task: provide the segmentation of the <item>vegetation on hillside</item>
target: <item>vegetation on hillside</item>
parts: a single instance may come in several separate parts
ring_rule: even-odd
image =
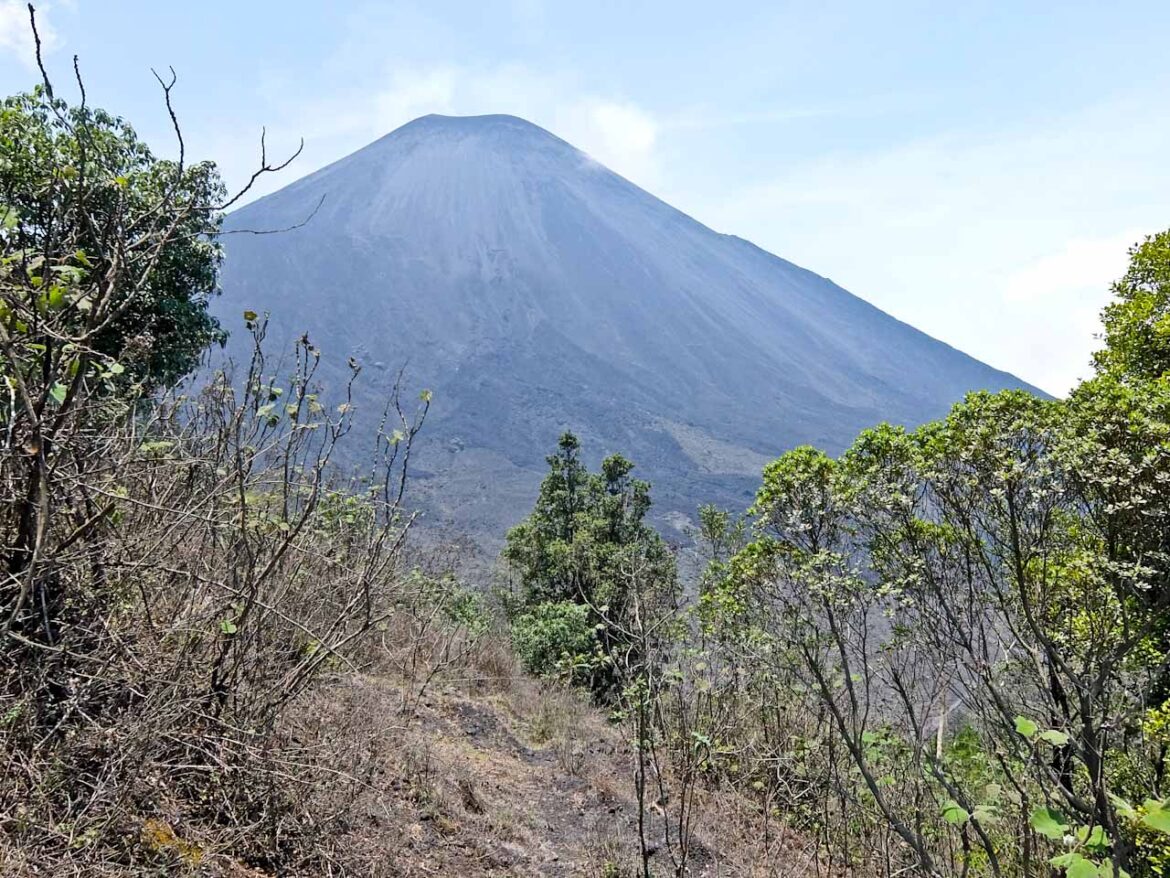
[[[678,596],[675,560],[664,541],[644,520],[650,506],[649,484],[632,476],[633,464],[618,454],[603,459],[599,472],[590,474],[580,460],[580,443],[572,433],[562,435],[556,452],[548,458],[550,470],[542,484],[534,512],[509,532],[503,555],[519,579],[519,594],[508,603],[514,616],[512,628],[519,655],[530,673],[557,674],[587,685],[602,700],[612,699],[622,684],[624,670],[646,661],[646,648],[636,628],[661,605],[673,608]]]
[[[1170,232],[1137,245],[1103,315],[1105,346],[1095,359],[1097,373],[1062,401],[1044,400],[1019,391],[971,394],[944,419],[912,430],[885,425],[866,431],[836,460],[811,447],[794,448],[767,467],[753,507],[741,518],[705,507],[697,537],[710,559],[697,600],[685,610],[665,601],[640,614],[656,633],[612,699],[631,718],[634,746],[653,764],[660,830],[680,875],[685,872],[693,786],[732,786],[757,803],[761,814],[817,837],[826,867],[885,873],[1090,876],[1159,875],[1170,860],[1166,775],[1170,737],[1170,359],[1166,354]],[[556,572],[569,600],[593,607],[574,570]],[[599,641],[622,643],[628,629],[600,618]],[[610,649],[601,662],[622,667],[625,655]],[[610,575],[610,588],[620,591],[636,580]],[[588,557],[563,554],[571,566]]]
[[[246,861],[273,866],[322,861],[339,812],[328,805],[357,783],[331,753],[319,753],[285,721],[321,673],[352,665],[393,609],[410,593],[396,574],[412,519],[402,506],[410,445],[426,414],[426,398],[410,413],[393,397],[369,478],[340,483],[329,464],[352,424],[347,387],[328,408],[313,386],[320,354],[306,336],[280,375],[264,357],[264,321],[245,315],[256,349],[237,374],[216,373],[202,389],[174,387],[222,333],[207,310],[220,258],[214,235],[227,199],[212,165],[177,161],[155,160],[122,120],[56,99],[47,81],[33,93],[8,99],[0,110],[0,374],[5,402],[0,411],[0,751],[3,763],[0,805],[3,869],[94,874],[172,862],[194,866],[224,845]],[[197,840],[216,825],[224,830],[207,845]]]
[[[1061,401],[1014,392],[972,394],[943,419],[914,429],[877,425],[836,458],[803,446],[767,465],[754,505],[742,515],[703,506],[693,537],[706,562],[697,581],[684,588],[673,549],[647,523],[651,489],[620,454],[589,471],[575,435],[562,435],[531,515],[506,534],[506,588],[468,588],[441,547],[413,545],[414,514],[407,503],[411,454],[432,396],[391,391],[373,436],[353,436],[355,362],[342,386],[320,387],[321,353],[306,334],[275,366],[261,315],[240,315],[252,352],[242,364],[188,378],[224,332],[207,310],[217,282],[221,212],[232,204],[211,164],[178,160],[156,159],[123,120],[57,99],[47,81],[0,106],[0,872],[16,874],[401,874],[455,871],[610,875],[783,874],[1160,876],[1170,857],[1170,231],[1139,243],[1107,309],[1094,375]],[[597,838],[586,841],[568,802],[591,804]],[[363,467],[338,465],[342,447],[374,447]]]
[[[216,236],[226,197],[212,165],[154,159],[122,120],[59,100],[45,87],[6,102],[0,120],[0,244],[0,669],[0,873],[71,875],[385,875],[552,870],[615,874],[629,858],[626,794],[613,783],[627,754],[623,742],[571,692],[518,673],[510,645],[486,599],[454,577],[457,550],[412,543],[415,515],[407,504],[411,453],[432,399],[393,388],[372,436],[355,436],[353,391],[362,368],[350,360],[348,380],[324,389],[317,376],[325,354],[306,336],[274,355],[265,318],[246,311],[234,329],[253,343],[244,361],[191,379],[187,374],[223,333],[207,309],[220,259]],[[643,522],[645,490],[616,459],[600,479],[571,477],[590,505],[577,547],[599,564],[592,597],[606,600],[608,575],[636,556],[620,548],[635,538],[673,584],[673,559]],[[570,807],[581,800],[597,811],[593,830]],[[589,644],[611,644],[591,618]],[[525,612],[553,605],[532,594]]]

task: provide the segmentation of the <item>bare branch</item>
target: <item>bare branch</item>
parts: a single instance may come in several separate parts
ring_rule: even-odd
[[[266,130],[262,129],[260,146],[261,152],[260,167],[251,176],[247,183],[226,201],[216,206],[217,210],[226,211],[241,200],[254,186],[259,179],[266,174],[278,172],[288,167],[302,153],[304,146],[303,137],[299,142],[298,146],[294,152],[283,161],[275,165],[268,165],[266,149]]]
[[[41,74],[46,93],[51,101],[54,97],[53,88],[45,67],[42,56],[42,43],[36,20],[36,11],[34,5],[30,2],[27,7],[29,14],[30,25],[34,39],[36,63]]]
[[[309,214],[302,220],[290,226],[276,229],[232,229],[221,231],[220,236],[241,234],[258,236],[265,235],[280,234],[297,230],[306,226],[316,215],[326,199],[326,195],[323,194]]]
[[[180,124],[172,102],[172,91],[177,81],[177,75],[173,67],[169,67],[170,81],[164,81],[157,71],[152,68],[151,72],[162,88],[166,107],[179,147],[178,167],[176,176],[181,177],[185,164],[185,144]]]

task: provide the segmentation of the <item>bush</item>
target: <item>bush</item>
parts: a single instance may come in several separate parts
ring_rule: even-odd
[[[565,676],[575,682],[584,682],[595,661],[596,641],[587,606],[565,601],[540,603],[516,619],[512,629],[513,642],[523,665],[529,672],[542,677]]]
[[[19,853],[23,872],[39,874],[153,874],[201,863],[210,871],[229,861],[291,874],[320,874],[347,822],[355,793],[368,783],[369,761],[339,730],[314,726],[313,715],[331,707],[321,690],[337,690],[337,673],[367,663],[381,625],[396,615],[406,584],[400,568],[413,518],[400,503],[408,449],[426,411],[425,400],[395,445],[379,434],[377,480],[343,480],[331,463],[353,420],[349,407],[320,404],[314,391],[317,359],[306,337],[298,342],[291,376],[277,381],[261,371],[263,325],[255,325],[252,366],[237,380],[219,371],[201,391],[144,399],[99,423],[83,421],[64,437],[75,456],[56,468],[40,503],[39,549],[23,567],[27,613],[0,588],[0,603],[11,626],[0,659],[0,874],[12,873],[8,859]],[[16,454],[0,448],[0,537],[10,541],[23,482],[14,474]],[[335,515],[337,507],[364,509],[361,515]]]

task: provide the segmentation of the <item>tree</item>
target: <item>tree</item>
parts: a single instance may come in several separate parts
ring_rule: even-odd
[[[213,861],[262,864],[271,872],[359,871],[342,866],[326,833],[337,830],[363,767],[347,762],[346,749],[316,738],[315,722],[296,729],[320,673],[369,665],[375,632],[415,609],[414,589],[401,581],[407,535],[415,518],[403,501],[412,444],[432,398],[424,391],[413,417],[402,407],[397,384],[378,425],[369,475],[347,480],[332,461],[353,425],[352,389],[361,368],[353,361],[334,405],[318,394],[320,353],[305,334],[275,375],[263,349],[266,322],[244,313],[254,346],[241,371],[218,370],[198,392],[172,386],[220,334],[205,308],[216,281],[218,216],[226,205],[212,166],[177,162],[155,161],[120,120],[55,100],[47,81],[42,89],[0,105],[0,704],[0,814],[20,817],[0,820],[0,871],[53,874],[163,873],[218,868]],[[451,614],[467,629],[470,605],[445,595],[431,603],[429,615]],[[332,777],[340,782],[311,806],[305,791],[330,788]]]
[[[206,307],[216,287],[221,252],[215,239],[223,211],[241,197],[258,177],[288,164],[269,165],[262,147],[260,168],[237,195],[228,198],[212,162],[188,164],[171,100],[175,79],[159,80],[179,145],[177,160],[157,160],[125,121],[89,107],[80,73],[76,79],[82,101],[74,106],[58,98],[42,65],[43,85],[0,104],[0,383],[7,404],[0,408],[0,480],[6,501],[0,514],[0,572],[0,625],[10,633],[48,627],[46,607],[55,605],[52,575],[37,569],[54,518],[66,508],[83,517],[99,513],[92,497],[78,496],[66,485],[84,483],[86,471],[100,463],[104,426],[118,420],[153,391],[171,386],[195,367],[207,346],[224,336]],[[92,522],[73,539],[85,536]]]
[[[544,601],[566,600],[577,601],[581,598],[580,572],[572,554],[579,525],[578,517],[583,516],[590,476],[580,460],[580,443],[572,433],[565,433],[560,437],[556,452],[546,458],[550,471],[542,482],[535,508],[529,517],[508,532],[503,556],[520,575],[524,591],[523,601],[528,607]]]
[[[1170,379],[1170,232],[1140,244],[1104,315],[1106,348],[1095,357],[1099,373],[1062,401],[1041,400],[1021,392],[971,395],[944,419],[911,431],[885,425],[867,431],[837,460],[813,448],[797,448],[768,466],[753,510],[753,538],[725,564],[713,564],[714,582],[704,597],[705,621],[728,656],[764,687],[788,686],[789,697],[826,718],[820,734],[844,749],[846,766],[832,766],[826,796],[841,795],[837,843],[890,828],[899,844],[882,843],[884,868],[1031,875],[1055,867],[1073,875],[1159,874],[1170,848],[1164,838],[1170,739]]]
[[[1105,347],[1095,355],[1094,362],[1099,374],[1111,374],[1127,380],[1158,379],[1170,372],[1170,229],[1151,236],[1130,250],[1130,264],[1124,276],[1113,284],[1112,291],[1115,298],[1102,312]]]
[[[620,568],[632,552],[640,554],[656,579],[674,580],[674,558],[662,538],[644,521],[651,504],[649,483],[632,477],[633,464],[618,454],[603,459],[599,473],[590,473],[580,461],[580,443],[571,432],[561,436],[556,453],[548,457],[549,472],[542,483],[536,505],[529,517],[508,532],[503,556],[519,574],[527,606],[553,599],[600,605],[621,601]]]
[[[659,534],[644,519],[651,505],[649,484],[632,476],[633,464],[618,454],[603,459],[599,473],[590,473],[580,461],[580,443],[572,433],[563,434],[556,452],[547,458],[549,467],[532,514],[508,532],[503,556],[518,575],[522,591],[521,608],[525,614],[544,604],[573,603],[588,607],[590,624],[597,628],[602,662],[592,670],[591,684],[596,694],[611,693],[617,682],[614,669],[617,653],[636,649],[627,617],[636,609],[644,613],[648,593],[656,600],[672,603],[678,595],[674,556]],[[564,648],[564,659],[576,656],[575,641]]]
[[[127,378],[151,387],[169,386],[195,367],[207,346],[225,337],[206,307],[216,288],[221,251],[215,239],[226,194],[213,163],[158,160],[125,121],[84,105],[70,106],[42,86],[31,93],[7,98],[0,108],[0,237],[4,253],[6,326],[12,344],[20,334],[53,346],[53,359],[68,355],[63,349],[70,344],[79,360],[117,362]]]
[[[0,372],[10,404],[0,413],[5,439],[4,478],[14,500],[3,520],[6,580],[1,590],[6,631],[16,626],[39,585],[31,569],[45,538],[49,518],[63,498],[55,494],[68,469],[93,465],[94,428],[118,414],[131,397],[171,383],[193,368],[208,344],[222,335],[206,308],[216,280],[220,252],[214,241],[223,189],[212,165],[156,161],[127,124],[102,112],[55,99],[48,81],[32,93],[7,99],[0,108]]]
[[[1165,664],[1165,555],[1145,550],[1146,533],[1167,531],[1170,396],[1133,391],[1104,403],[1109,419],[1077,398],[1071,403],[1043,401],[1021,392],[972,395],[945,419],[909,433],[889,426],[866,431],[838,461],[803,447],[768,466],[755,508],[755,539],[734,558],[721,590],[742,638],[756,633],[753,663],[776,679],[796,678],[828,717],[830,732],[843,744],[855,774],[840,779],[857,809],[874,811],[898,834],[915,867],[925,872],[983,862],[991,874],[1031,873],[1039,860],[1062,855],[1048,848],[1047,837],[1097,832],[1074,852],[1088,863],[1109,853],[1113,867],[1134,867],[1132,810],[1116,799],[1160,795],[1157,747],[1139,732]],[[948,854],[936,839],[951,823],[961,852]],[[977,760],[956,743],[965,734],[989,757]]]
[[[589,607],[569,601],[540,603],[518,616],[512,623],[512,640],[517,654],[527,671],[536,676],[550,678],[559,677],[573,683],[587,684],[594,660],[596,648],[595,627],[590,621]]]

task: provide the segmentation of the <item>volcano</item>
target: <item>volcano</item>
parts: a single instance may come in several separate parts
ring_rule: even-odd
[[[740,510],[750,501],[765,463],[788,448],[808,442],[838,453],[864,428],[883,420],[912,426],[942,415],[968,391],[1030,387],[895,319],[828,280],[736,237],[717,233],[626,180],[556,136],[517,117],[495,115],[471,117],[425,116],[226,218],[227,231],[293,229],[274,235],[229,234],[218,311],[227,329],[241,327],[243,310],[271,313],[270,337],[288,340],[307,331],[323,352],[325,383],[340,381],[349,354],[366,367],[356,404],[372,425],[382,395],[404,364],[410,385],[434,390],[432,416],[419,439],[419,496],[431,523],[496,541],[531,508],[549,451],[566,428],[579,434],[591,463],[617,450],[637,463],[636,473],[652,483],[658,522],[681,527],[705,501]]]

